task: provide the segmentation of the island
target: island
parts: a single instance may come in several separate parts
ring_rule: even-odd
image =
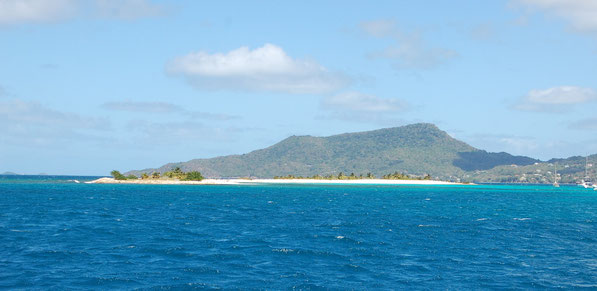
[[[192,159],[185,162],[174,162],[155,167],[128,171],[121,175],[129,180],[113,178],[121,183],[173,183],[177,181],[188,183],[246,183],[250,181],[265,180],[269,183],[304,183],[366,184],[370,183],[413,184],[445,183],[441,181],[460,183],[518,183],[541,184],[580,184],[597,179],[597,173],[593,164],[597,164],[597,155],[556,158],[544,161],[529,157],[513,155],[505,152],[490,152],[476,148],[451,136],[433,124],[418,123],[398,127],[384,128],[369,131],[346,133],[323,137],[311,136],[291,136],[268,147],[241,154]],[[210,178],[203,181],[182,176],[182,171],[195,172]]]
[[[381,178],[376,178],[373,174],[369,173],[365,175],[357,175],[353,173],[347,175],[342,172],[336,175],[331,174],[326,176],[320,175],[315,175],[311,177],[306,177],[290,175],[284,176],[276,176],[272,179],[256,178],[247,177],[245,178],[229,178],[229,179],[217,178],[205,179],[200,172],[194,171],[186,173],[177,167],[172,170],[164,173],[154,172],[150,174],[144,173],[139,177],[131,174],[126,176],[115,170],[111,172],[112,177],[106,177],[87,182],[89,184],[142,184],[165,185],[247,185],[270,184],[316,184],[339,185],[351,184],[352,185],[464,185],[467,183],[460,183],[435,180],[429,175],[425,175],[420,177],[412,176],[397,172],[385,175]]]

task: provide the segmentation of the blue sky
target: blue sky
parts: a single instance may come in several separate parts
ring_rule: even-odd
[[[590,0],[432,1],[378,1],[374,5],[363,2],[339,1],[298,1],[294,3],[275,1],[216,1],[84,0],[0,0],[0,172],[106,175],[112,169],[126,170],[160,166],[165,163],[247,152],[273,144],[293,134],[322,136],[423,122],[434,123],[454,137],[487,151],[502,151],[544,159],[597,153],[597,117],[594,110],[597,99],[597,2]]]

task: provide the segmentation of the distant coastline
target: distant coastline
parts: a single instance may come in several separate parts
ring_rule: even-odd
[[[442,181],[430,180],[399,180],[377,179],[334,180],[304,179],[205,179],[201,181],[184,181],[172,179],[171,180],[163,179],[140,179],[118,180],[111,178],[101,178],[85,183],[92,184],[134,184],[157,185],[242,185],[265,184],[316,184],[339,185],[465,185],[467,184]]]

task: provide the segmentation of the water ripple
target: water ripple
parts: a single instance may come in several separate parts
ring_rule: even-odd
[[[97,185],[66,183],[45,183],[0,184],[0,289],[130,289],[153,290],[208,289],[506,289],[597,288],[597,196],[579,189],[562,187],[556,192],[541,188],[493,186],[461,187],[417,187],[219,186],[194,187],[188,186]]]

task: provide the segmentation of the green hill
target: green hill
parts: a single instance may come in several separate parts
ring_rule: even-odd
[[[245,154],[225,156],[207,159],[196,159],[185,162],[167,164],[159,168],[128,172],[134,174],[169,171],[178,166],[184,171],[199,171],[207,177],[252,177],[269,178],[275,176],[293,175],[310,176],[317,174],[336,174],[340,172],[360,174],[372,173],[378,177],[396,171],[416,175],[431,174],[434,178],[455,179],[471,171],[490,169],[502,165],[529,165],[540,161],[527,157],[513,156],[506,153],[490,153],[480,150],[453,138],[432,124],[420,123],[405,126],[353,133],[348,133],[326,137],[300,136],[292,136],[272,146]]]
[[[597,173],[595,165],[597,165],[597,155],[591,155],[587,157],[576,156],[564,159],[552,159],[546,162],[537,162],[526,166],[516,165],[502,165],[486,170],[478,170],[466,173],[463,179],[467,181],[486,182],[513,183],[553,183],[556,172],[558,177],[558,182],[563,183],[578,183],[582,180],[597,181]],[[587,168],[587,160],[589,165]]]
[[[7,172],[2,173],[1,175],[12,175],[10,176],[15,175],[19,175],[19,174],[12,172],[7,171]]]

